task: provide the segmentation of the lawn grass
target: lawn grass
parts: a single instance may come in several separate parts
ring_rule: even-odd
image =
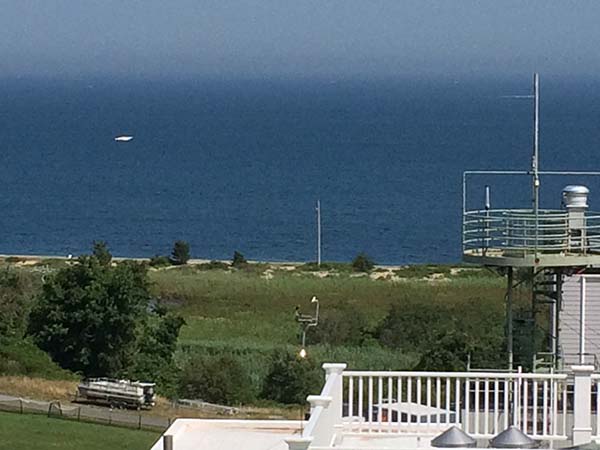
[[[19,414],[0,412],[0,449],[39,450],[53,449],[58,450],[99,450],[112,449],[135,450],[148,450],[159,437],[159,433],[150,431],[129,429],[95,424],[83,423],[37,415]]]

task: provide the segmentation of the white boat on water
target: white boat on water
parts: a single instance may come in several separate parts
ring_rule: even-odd
[[[134,136],[122,135],[114,138],[115,141],[120,142],[128,142],[132,140]]]

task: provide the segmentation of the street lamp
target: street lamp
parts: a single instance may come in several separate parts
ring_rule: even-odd
[[[295,320],[301,325],[302,329],[302,340],[301,349],[298,355],[302,358],[305,358],[307,354],[305,347],[306,334],[309,328],[318,326],[319,306],[319,301],[314,295],[311,300],[311,304],[315,304],[315,316],[300,313],[300,306],[296,306],[295,313]]]

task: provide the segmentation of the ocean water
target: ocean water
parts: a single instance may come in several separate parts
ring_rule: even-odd
[[[363,250],[380,263],[456,262],[460,260],[462,189],[461,173],[468,169],[529,169],[532,143],[532,99],[510,97],[531,92],[529,76],[519,79],[483,80],[273,81],[241,81],[7,80],[0,84],[0,230],[0,253],[65,255],[88,252],[93,240],[106,240],[114,255],[143,257],[169,253],[175,239],[188,240],[194,257],[228,259],[238,249],[249,259],[287,261],[316,260],[315,201],[322,200],[323,260],[347,261]],[[541,167],[546,170],[600,170],[600,83],[582,80],[542,79],[541,122]],[[528,207],[529,179],[477,177],[469,189],[469,206],[482,206],[484,184],[492,184],[492,206]],[[559,208],[562,180],[549,180],[542,185],[542,206]],[[600,184],[595,178],[574,178],[568,182],[582,182],[591,188],[590,204],[600,210]],[[114,137],[125,133],[135,136],[130,143],[116,143]]]

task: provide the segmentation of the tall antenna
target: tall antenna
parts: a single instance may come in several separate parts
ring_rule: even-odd
[[[317,222],[317,264],[320,268],[321,262],[321,213],[320,200],[317,200],[316,206]]]
[[[535,258],[537,258],[538,234],[539,195],[540,180],[539,179],[539,73],[534,73],[533,81],[534,111],[534,137],[533,146],[532,169],[533,199],[533,206],[535,218]]]

